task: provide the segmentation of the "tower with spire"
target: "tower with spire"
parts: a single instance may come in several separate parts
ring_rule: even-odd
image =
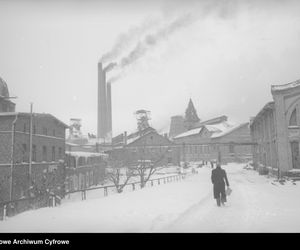
[[[197,112],[194,106],[192,99],[190,98],[188,105],[185,111],[185,115],[180,115],[172,116],[171,119],[170,129],[169,136],[171,139],[175,137],[177,135],[192,129],[196,127],[200,122],[200,120],[197,114]]]
[[[187,130],[189,130],[193,128],[193,124],[194,126],[196,123],[200,122],[200,120],[197,114],[197,112],[194,106],[192,99],[190,98],[187,109],[186,109],[185,113],[184,124]]]

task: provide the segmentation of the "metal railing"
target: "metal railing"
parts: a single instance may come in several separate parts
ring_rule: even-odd
[[[114,185],[108,185],[106,186],[94,187],[90,188],[77,190],[66,192],[66,197],[71,194],[77,193],[81,193],[81,198],[82,200],[86,200],[87,194],[88,191],[97,190],[103,189],[103,196],[105,197],[109,195],[109,190],[114,190],[116,194],[116,186]],[[147,187],[152,187],[156,184],[158,185],[165,184],[170,182],[179,181],[185,179],[187,174],[177,174],[179,175],[174,175],[151,179],[145,184],[149,183]],[[126,184],[124,187],[130,187],[131,185],[131,191],[134,191],[138,189],[138,187],[141,187],[141,182],[139,181],[135,181],[137,182],[131,182]]]
[[[9,201],[0,202],[0,220],[4,220],[7,218],[32,209],[37,209],[45,207],[54,207],[60,205],[61,201],[60,197],[54,194],[49,194],[41,196],[27,198],[17,199]],[[186,178],[186,176],[190,174],[195,174],[193,173],[186,173],[180,174],[167,176],[153,179],[150,179],[144,187],[150,187],[169,183],[171,182],[180,181]],[[86,201],[87,196],[87,192],[94,190],[98,190],[103,189],[103,193],[104,197],[109,196],[109,190],[116,190],[116,185],[108,185],[106,186],[94,187],[90,188],[71,191],[65,192],[65,198],[71,194],[77,193],[81,193],[81,199]],[[141,184],[140,180],[135,182],[127,183],[124,187],[131,187],[131,191],[135,191],[140,187],[141,189]]]
[[[48,195],[44,195],[35,197],[24,198],[11,200],[12,201],[4,201],[0,202],[0,220],[4,220],[8,217],[10,217],[18,214],[32,209],[36,209],[44,207],[52,207],[56,206],[61,203],[60,202],[60,197],[54,194],[46,194]]]

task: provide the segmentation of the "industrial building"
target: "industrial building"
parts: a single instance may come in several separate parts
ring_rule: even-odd
[[[180,149],[180,160],[185,162],[194,161],[218,161],[225,164],[229,162],[233,162],[250,161],[252,158],[251,145],[252,145],[250,133],[249,123],[245,123],[234,125],[226,120],[228,120],[227,116],[221,116],[209,120],[203,121],[199,119],[195,108],[190,98],[188,106],[185,113],[185,117],[181,116],[175,116],[171,117],[170,136],[174,142]]]
[[[152,162],[156,162],[157,165],[162,166],[172,165],[179,166],[180,162],[180,153],[178,147],[171,141],[167,137],[159,134],[155,129],[151,127],[147,127],[140,131],[135,132],[127,135],[127,131],[113,138],[113,142],[112,149],[109,153],[110,159],[124,161],[129,165],[135,165],[140,160],[148,160]]]
[[[18,199],[29,195],[29,189],[33,186],[40,190],[43,185],[61,186],[63,184],[64,172],[64,167],[63,163],[65,155],[65,131],[68,126],[58,119],[50,114],[40,113],[28,113],[14,112],[15,105],[12,105],[13,109],[9,109],[4,112],[0,112],[0,201],[6,201],[12,199]],[[1,96],[9,97],[7,85],[0,81]],[[45,176],[47,179],[45,184]]]
[[[97,138],[91,138],[91,136],[85,136],[81,131],[81,119],[76,118],[72,118],[70,122],[70,132],[66,142],[66,164],[67,168],[66,175],[67,176],[66,183],[66,191],[72,191],[85,189],[93,185],[97,185],[104,180],[105,176],[105,169],[107,162],[107,154],[103,153],[107,148],[104,147],[104,145],[99,144]]]
[[[300,170],[299,146],[300,134],[300,80],[298,80],[293,82],[281,85],[271,85],[271,91],[274,101],[269,102],[260,110],[256,116],[251,119],[251,124],[250,124],[252,140],[255,143],[252,148],[254,165],[259,169],[261,169],[261,167],[268,168],[268,171],[279,176],[290,175],[296,175]]]
[[[65,155],[65,130],[68,126],[50,114],[46,114],[32,113],[8,112],[0,113],[0,172],[1,194],[0,196],[2,200],[17,199],[28,195],[29,189],[33,183],[39,188],[43,185],[42,180],[45,174],[49,175],[53,173],[57,177],[61,178],[61,180],[55,180],[56,183],[63,181],[63,163]],[[11,178],[13,178],[12,189],[12,194],[10,194],[10,186]],[[30,132],[31,116],[32,118],[32,131]],[[30,137],[32,137],[32,149],[30,146]]]

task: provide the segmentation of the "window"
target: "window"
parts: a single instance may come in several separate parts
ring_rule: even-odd
[[[58,154],[59,159],[62,159],[62,149],[63,148],[59,147]]]
[[[295,108],[292,113],[290,118],[289,125],[290,126],[297,126],[297,119],[296,108]]]
[[[27,145],[26,144],[22,144],[22,160],[23,162],[27,162],[28,161],[27,158]]]
[[[36,145],[32,145],[32,161],[36,161]]]
[[[43,132],[42,130],[43,135],[47,135],[47,128],[45,127],[43,127]]]
[[[53,145],[52,150],[52,161],[55,161],[55,147]]]
[[[47,147],[45,146],[43,146],[43,152],[42,159],[43,161],[47,161]]]
[[[36,127],[37,126],[33,125],[33,134],[36,134]]]
[[[232,145],[229,145],[229,152],[230,154],[234,154],[234,145],[230,144]]]
[[[76,168],[76,158],[74,156],[70,156],[70,166],[74,168]]]
[[[23,131],[25,134],[27,129],[26,127],[26,124],[24,122]]]
[[[53,135],[55,138],[56,134],[55,129],[53,129]]]
[[[85,163],[85,158],[83,157],[79,157],[78,162],[78,166],[83,166],[87,163]]]

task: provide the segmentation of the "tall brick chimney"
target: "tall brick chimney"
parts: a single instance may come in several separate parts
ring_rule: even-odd
[[[98,115],[97,134],[97,138],[101,140],[99,141],[104,141],[107,133],[107,107],[106,88],[106,75],[101,62],[99,62],[98,65]]]
[[[111,141],[112,137],[112,108],[111,91],[111,84],[109,81],[107,84],[107,94],[106,98],[107,104],[107,136],[109,141]]]

